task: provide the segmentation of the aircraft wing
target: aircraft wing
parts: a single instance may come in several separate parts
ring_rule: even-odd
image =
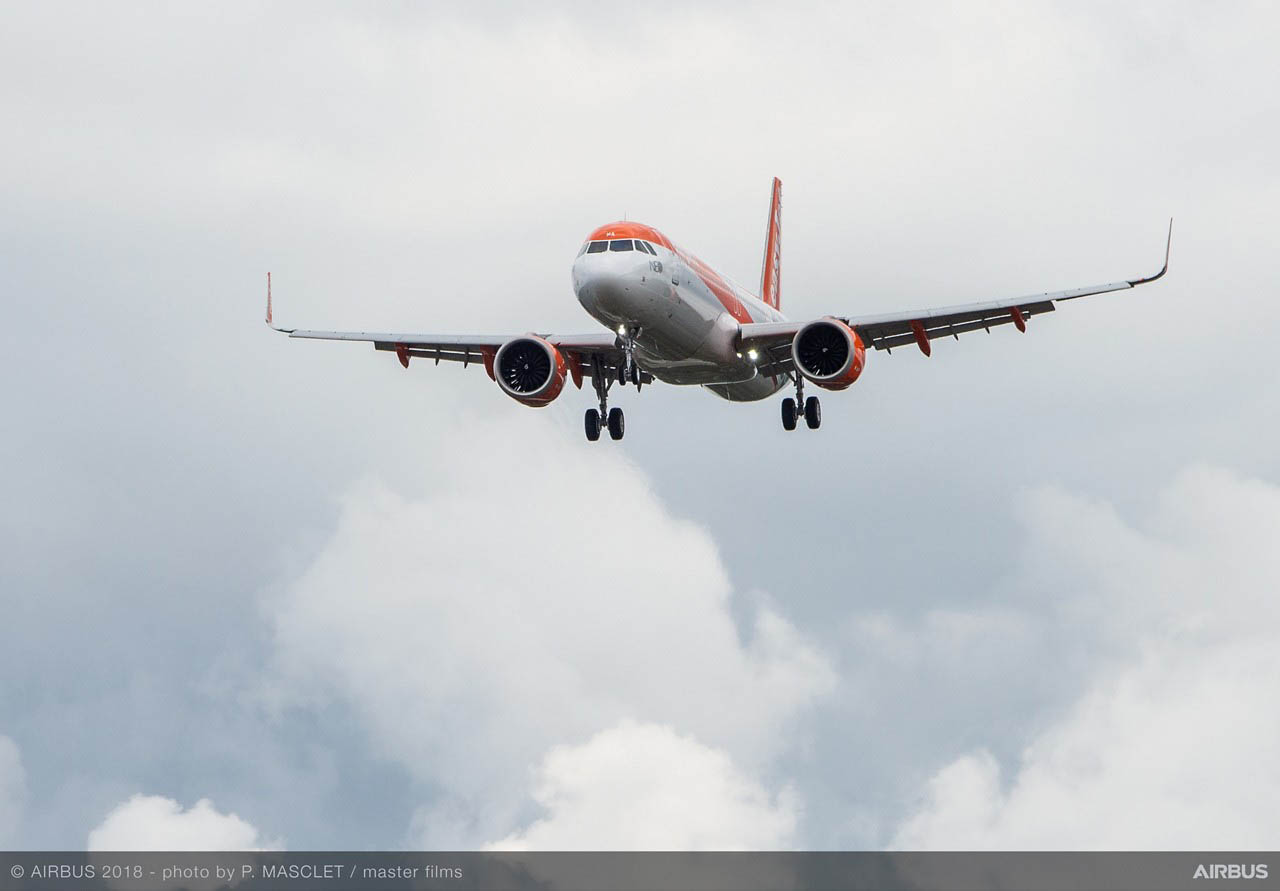
[[[461,335],[399,332],[332,331],[284,328],[273,323],[270,286],[269,273],[266,324],[272,328],[293,338],[363,342],[371,342],[376,350],[395,353],[401,364],[407,368],[412,357],[430,359],[436,364],[442,361],[480,364],[490,371],[494,355],[503,344],[521,335]],[[581,376],[593,377],[596,359],[605,373],[612,374],[623,362],[624,354],[614,334],[602,331],[598,333],[571,335],[537,334],[567,355],[575,369],[575,383]]]
[[[931,352],[930,341],[939,337],[952,336],[1011,323],[1024,332],[1027,318],[1056,310],[1057,303],[1086,296],[1128,289],[1159,279],[1167,272],[1171,237],[1171,221],[1163,268],[1154,275],[1104,284],[1001,300],[919,310],[862,316],[833,316],[856,330],[865,346],[892,351],[893,347],[914,343],[928,356]],[[742,351],[757,350],[760,355],[758,366],[762,374],[784,374],[794,370],[791,354],[791,340],[808,322],[777,322],[741,324],[739,338]]]

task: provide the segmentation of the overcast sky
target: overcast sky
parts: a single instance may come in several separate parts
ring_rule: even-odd
[[[361,5],[118,5],[13,4],[0,14],[0,294],[4,309],[4,495],[0,506],[0,846],[24,848],[256,847],[1275,848],[1280,748],[1280,423],[1271,332],[1280,321],[1275,252],[1280,185],[1280,16],[1271,4],[702,5]],[[654,387],[617,396],[629,419],[624,442],[583,442],[580,416],[593,397],[573,389],[536,412],[507,399],[477,368],[399,364],[365,346],[288,341],[261,325],[266,270],[274,272],[276,321],[289,326],[449,332],[594,331],[571,293],[568,268],[585,233],[621,216],[652,224],[739,282],[757,283],[771,176],[784,180],[782,310],[796,318],[944,305],[1133,278],[1159,269],[1168,217],[1176,217],[1170,275],[1153,286],[1073,302],[1029,325],[871,357],[856,387],[823,395],[823,429],[784,433],[776,399],[736,406],[694,388]]]

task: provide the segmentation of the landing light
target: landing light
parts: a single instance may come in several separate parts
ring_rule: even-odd
[[[747,351],[747,355],[750,361],[755,362],[758,358],[758,351],[755,349],[751,349]]]
[[[626,336],[627,330],[625,323],[624,325],[619,325],[617,329],[617,333],[622,336]]]

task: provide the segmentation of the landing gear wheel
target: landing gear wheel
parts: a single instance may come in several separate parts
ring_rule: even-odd
[[[586,410],[584,422],[586,437],[589,441],[599,441],[601,430],[601,419],[600,414],[595,408]]]
[[[607,421],[610,437],[614,440],[622,440],[625,428],[624,414],[621,408],[615,407],[609,411]]]
[[[805,401],[804,410],[805,419],[807,426],[811,429],[819,429],[821,422],[821,411],[819,401],[817,397],[811,396]]]
[[[641,372],[638,365],[633,364],[631,368],[631,382],[637,386],[640,386],[641,376]]]
[[[627,382],[627,373],[625,365],[620,364],[617,368],[617,382],[621,385],[625,385]]]
[[[784,429],[790,431],[796,429],[797,421],[796,401],[790,397],[785,397],[782,403],[781,412],[782,422]]]

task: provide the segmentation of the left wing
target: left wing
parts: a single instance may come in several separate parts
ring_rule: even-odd
[[[892,351],[893,347],[914,342],[926,356],[931,354],[930,341],[939,337],[952,336],[1011,323],[1024,332],[1026,319],[1032,316],[1054,311],[1057,303],[1086,296],[1128,289],[1157,280],[1167,273],[1172,223],[1171,219],[1164,263],[1159,272],[1151,276],[1099,285],[995,301],[966,304],[915,311],[863,316],[833,316],[857,331],[865,346]],[[791,340],[807,322],[751,323],[741,324],[739,338],[742,351],[754,349],[762,354],[758,364],[761,374],[781,374],[793,371]]]

